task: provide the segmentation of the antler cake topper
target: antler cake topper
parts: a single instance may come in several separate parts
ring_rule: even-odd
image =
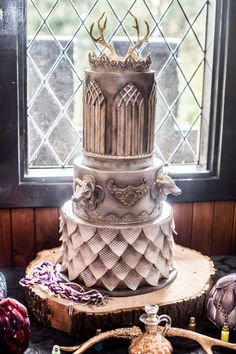
[[[129,14],[134,18],[135,22],[135,26],[131,26],[137,31],[137,41],[133,46],[129,47],[126,57],[125,57],[126,59],[130,57],[133,59],[137,60],[137,58],[140,58],[135,54],[135,50],[140,48],[143,43],[148,41],[150,30],[148,22],[145,19],[144,21],[146,25],[147,31],[143,38],[141,40],[140,35],[139,26],[137,18],[129,11]]]
[[[115,49],[111,43],[107,43],[104,37],[104,33],[106,29],[107,23],[107,18],[104,11],[102,15],[98,20],[97,24],[99,35],[98,37],[95,37],[93,33],[94,29],[94,21],[90,27],[90,35],[94,42],[102,45],[110,51],[110,55],[102,54],[98,56],[93,52],[89,54],[89,61],[92,67],[97,70],[106,69],[113,70],[117,70],[124,69],[122,70],[144,71],[150,67],[151,61],[150,55],[144,58],[137,54],[136,50],[140,48],[143,43],[148,41],[150,30],[148,22],[144,20],[146,27],[146,32],[142,38],[140,35],[140,30],[138,20],[129,10],[129,14],[134,18],[135,23],[132,27],[136,30],[137,34],[137,40],[134,45],[130,46],[125,57],[119,57],[116,52]]]
[[[111,54],[110,57],[113,59],[117,57],[114,47],[110,44],[107,43],[104,38],[104,32],[106,28],[107,22],[107,17],[105,17],[103,25],[102,26],[101,22],[105,14],[105,12],[103,12],[102,16],[99,18],[98,23],[98,30],[100,35],[97,39],[93,36],[94,22],[92,24],[90,28],[90,35],[94,42],[98,43],[102,45],[106,48],[110,50]]]

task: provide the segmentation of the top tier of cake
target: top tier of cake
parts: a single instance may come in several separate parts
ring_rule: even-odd
[[[117,70],[103,71],[87,70],[85,74],[84,97],[84,109],[83,120],[84,118],[83,143],[84,155],[92,158],[127,159],[135,159],[144,158],[152,155],[154,146],[154,129],[156,94],[156,88],[154,76],[154,72],[145,70],[141,72]]]

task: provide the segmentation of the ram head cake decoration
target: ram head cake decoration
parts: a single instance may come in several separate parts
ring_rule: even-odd
[[[148,41],[150,30],[148,23],[145,20],[146,30],[145,36],[141,37],[140,34],[139,24],[137,19],[129,10],[129,14],[134,18],[135,24],[133,27],[137,33],[137,39],[136,43],[129,47],[127,54],[123,57],[119,57],[111,43],[107,43],[104,37],[104,33],[107,25],[107,17],[105,17],[105,11],[99,19],[97,24],[98,28],[99,36],[95,37],[93,33],[94,29],[94,24],[93,22],[90,28],[90,35],[94,42],[100,44],[109,50],[110,53],[108,54],[103,53],[97,56],[94,52],[89,53],[89,61],[91,68],[96,71],[116,71],[123,70],[141,72],[148,70],[151,64],[151,58],[149,54],[147,57],[142,57],[138,54],[136,50],[140,48],[142,44]]]

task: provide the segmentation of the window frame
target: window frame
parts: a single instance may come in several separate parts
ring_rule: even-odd
[[[1,0],[0,6],[3,10],[3,18],[0,22],[0,167],[0,208],[19,207],[54,207],[61,206],[72,195],[72,177],[65,176],[68,171],[63,171],[61,176],[27,176],[27,123],[26,86],[27,82],[26,67],[26,0],[17,0],[14,5],[5,0]],[[177,184],[182,190],[182,195],[177,198],[170,196],[169,201],[182,202],[222,200],[236,200],[236,164],[234,164],[233,152],[236,151],[236,140],[233,135],[236,130],[236,100],[233,95],[236,90],[236,65],[236,49],[229,43],[236,43],[236,2],[232,0],[216,0],[216,12],[213,66],[212,93],[210,112],[210,130],[209,147],[207,171],[196,170],[189,173],[188,168],[183,172],[175,171],[174,167],[167,169],[175,180]]]

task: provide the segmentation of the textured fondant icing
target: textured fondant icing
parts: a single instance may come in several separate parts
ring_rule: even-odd
[[[156,88],[154,78],[154,72],[124,72],[96,72],[88,69],[85,73],[84,108],[84,115],[83,146],[85,151],[95,154],[117,156],[129,156],[131,157],[145,155],[149,155],[153,152],[154,144],[154,124],[155,116]]]
[[[93,57],[93,70],[87,70],[85,76],[83,126],[83,155],[74,160],[73,196],[63,207],[61,219],[62,269],[67,272],[70,280],[77,280],[89,287],[98,287],[110,291],[120,291],[127,290],[134,291],[152,286],[157,287],[163,279],[168,279],[173,268],[173,235],[174,222],[171,208],[165,201],[169,192],[178,195],[180,191],[171,178],[164,173],[162,161],[153,156],[154,140],[154,125],[156,97],[156,86],[153,72],[149,71],[145,60],[138,61],[138,70],[129,69],[129,62],[124,61],[125,71],[119,57],[115,70],[111,70],[112,62],[101,57]],[[98,64],[100,70],[95,70]],[[142,71],[143,62],[145,69]]]
[[[73,200],[73,211],[79,216],[85,219],[93,221],[103,220],[109,222],[115,222],[115,218],[111,219],[110,220],[109,215],[113,215],[118,222],[124,223],[126,218],[128,222],[139,221],[141,222],[152,219],[160,214],[162,204],[157,200],[152,198],[151,189],[162,166],[162,162],[158,159],[154,159],[154,163],[149,167],[133,171],[129,171],[129,164],[128,162],[126,168],[120,169],[107,170],[89,167],[84,164],[82,158],[77,158],[74,163],[74,193],[76,193],[76,180],[82,180],[85,175],[93,175],[98,185],[102,188],[104,195],[103,201],[97,205],[96,210],[88,210],[81,208],[75,200]],[[122,198],[122,191],[124,196],[125,195],[127,202],[121,200]],[[129,219],[125,217],[131,213],[134,217]],[[115,188],[119,189],[117,193],[112,193]],[[121,195],[120,199],[116,198],[116,194]],[[79,192],[83,193],[81,187]]]
[[[161,215],[153,221],[140,224],[137,223],[131,227],[128,225],[106,225],[103,223],[89,223],[78,217],[74,216],[70,200],[63,206],[61,219],[62,243],[62,270],[66,270],[70,280],[78,279],[88,287],[94,287],[105,288],[110,291],[127,289],[134,290],[146,286],[158,286],[159,280],[163,278],[168,278],[171,270],[173,269],[173,247],[174,243],[172,233],[174,228],[174,224],[171,207],[166,203],[164,203]]]

